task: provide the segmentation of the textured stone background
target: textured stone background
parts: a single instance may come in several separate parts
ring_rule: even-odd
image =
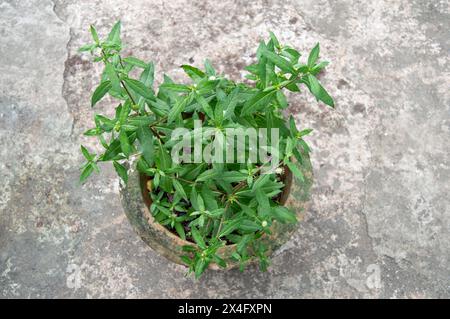
[[[449,87],[450,18],[448,1],[351,1],[312,0],[302,1],[143,1],[139,0],[119,1],[8,1],[0,0],[0,297],[202,297],[264,297],[293,298],[354,297],[385,298],[450,297],[450,275],[449,130],[450,126]],[[323,57],[333,62],[321,79],[338,102],[335,111],[318,104],[306,94],[291,97],[291,111],[301,126],[316,129],[311,141],[316,181],[313,193],[313,207],[291,241],[274,256],[270,271],[261,274],[256,268],[226,273],[210,271],[199,281],[184,277],[185,269],[169,262],[144,245],[126,221],[118,198],[118,182],[112,169],[105,165],[102,175],[82,186],[77,183],[81,160],[79,143],[96,147],[92,140],[82,137],[81,133],[93,124],[89,97],[98,80],[99,68],[77,53],[77,47],[89,40],[88,25],[93,22],[104,35],[117,18],[123,21],[126,51],[144,59],[156,61],[157,71],[182,79],[178,65],[189,61],[197,66],[208,56],[218,69],[235,79],[242,78],[242,67],[253,60],[257,41],[271,29],[284,41],[306,51],[320,41]],[[104,100],[96,111],[109,113],[113,105]]]

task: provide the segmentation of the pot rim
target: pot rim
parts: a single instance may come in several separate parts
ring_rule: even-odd
[[[150,179],[150,177],[144,174],[139,172],[140,186],[142,197],[144,201],[144,213],[148,222],[150,223],[159,230],[165,233],[169,237],[177,241],[180,246],[184,246],[188,245],[198,248],[197,244],[188,240],[184,240],[180,237],[175,234],[155,220],[150,210],[151,203],[152,203],[147,187],[147,183]],[[293,177],[292,173],[286,165],[283,166],[284,174],[282,180],[285,185],[282,192],[281,191],[279,202],[281,206],[284,206],[288,198],[291,191]],[[236,246],[236,244],[227,244],[219,248],[219,250],[223,250],[234,249]],[[267,236],[264,233],[263,236]],[[271,228],[274,226],[272,224]]]

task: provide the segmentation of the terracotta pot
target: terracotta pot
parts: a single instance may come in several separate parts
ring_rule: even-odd
[[[181,248],[185,245],[190,245],[195,246],[195,244],[182,239],[167,229],[156,221],[150,212],[149,207],[151,201],[146,188],[146,184],[147,178],[136,170],[136,161],[129,162],[128,179],[128,183],[125,185],[121,184],[120,191],[123,208],[127,217],[135,230],[145,243],[158,252],[170,260],[179,264],[183,264],[180,258],[183,253]],[[295,211],[299,221],[302,220],[305,210],[309,208],[309,193],[312,182],[312,169],[309,157],[305,157],[304,165],[299,165],[305,177],[305,182],[301,183],[292,177],[292,173],[287,169],[284,181],[285,185],[279,202]],[[272,235],[269,236],[265,235],[259,240],[264,240],[269,248],[268,254],[272,253],[287,241],[300,223],[294,224],[282,224],[276,221],[271,225]],[[231,254],[235,251],[237,245],[227,245],[219,248],[218,254],[227,262],[228,269],[238,266],[237,262],[230,258]],[[218,269],[216,264],[211,263],[209,268]]]

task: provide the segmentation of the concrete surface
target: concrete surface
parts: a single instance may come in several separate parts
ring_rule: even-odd
[[[74,298],[79,297],[119,297],[158,298],[167,297],[360,298],[391,298],[450,297],[449,104],[449,39],[450,21],[448,1],[358,1],[354,0],[260,1],[95,1],[2,1],[0,8],[0,297]],[[322,79],[336,100],[336,111],[319,106],[307,94],[291,97],[292,111],[300,125],[316,129],[310,141],[314,149],[313,160],[316,178],[313,194],[313,207],[291,241],[275,255],[269,273],[260,273],[256,268],[226,273],[210,271],[199,281],[184,277],[184,268],[171,263],[144,245],[126,221],[118,198],[118,181],[111,167],[104,167],[103,174],[82,187],[77,183],[81,159],[79,143],[96,148],[94,141],[80,134],[91,126],[93,111],[89,106],[90,95],[98,80],[99,68],[77,53],[77,48],[89,39],[88,24],[94,23],[103,35],[119,17],[123,22],[126,51],[144,59],[155,60],[158,71],[182,78],[178,65],[188,61],[196,65],[208,56],[218,69],[236,79],[242,78],[241,68],[253,59],[257,41],[272,29],[282,40],[304,50],[320,41],[323,57],[333,62]],[[112,104],[103,100],[96,112],[111,112]]]

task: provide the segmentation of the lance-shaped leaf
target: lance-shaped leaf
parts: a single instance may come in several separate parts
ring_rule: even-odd
[[[91,107],[92,107],[100,100],[106,95],[111,88],[112,87],[111,82],[112,81],[107,80],[103,82],[95,89],[95,90],[92,96],[91,101]]]
[[[91,161],[93,160],[95,156],[94,154],[90,154],[88,150],[82,145],[81,146],[81,150],[83,155],[86,159],[87,161]]]
[[[315,96],[317,100],[319,100],[332,107],[334,107],[334,102],[332,98],[319,82],[313,75],[309,74],[305,83],[308,87],[313,95]]]
[[[213,76],[216,74],[216,70],[215,72],[214,68],[211,63],[207,58],[204,62],[205,70],[207,75],[212,76]]]
[[[180,196],[186,200],[188,200],[187,194],[186,193],[183,187],[180,182],[176,179],[173,179],[172,182],[175,189],[177,193],[179,193]]]
[[[240,219],[229,220],[226,222],[223,228],[217,237],[222,237],[232,233],[234,230],[238,228],[242,221],[242,218],[238,218]]]
[[[145,69],[149,65],[143,61],[137,58],[131,56],[123,59],[123,61],[132,65],[135,66]]]
[[[250,114],[257,109],[258,106],[264,102],[269,103],[271,97],[276,93],[276,90],[277,89],[273,88],[269,90],[256,93],[252,98],[245,103],[243,109],[242,107],[241,116],[249,115]]]
[[[184,229],[181,223],[177,222],[176,224],[175,222],[175,229],[178,234],[179,235],[181,239],[186,240],[186,237]]]
[[[153,135],[150,129],[146,126],[140,126],[136,131],[140,146],[140,150],[144,159],[150,167],[153,165],[154,161],[154,154]]]
[[[256,199],[258,203],[263,210],[267,210],[270,209],[270,205],[269,200],[265,193],[263,192],[261,188],[257,188],[255,191]]]
[[[198,94],[196,94],[195,98],[196,100],[200,105],[203,109],[206,115],[210,118],[214,118],[214,114],[212,109],[211,107],[204,97]]]
[[[90,30],[92,37],[96,44],[99,44],[99,39],[97,31],[94,25],[90,25]]]
[[[202,173],[197,177],[196,181],[206,181],[211,179],[217,176],[217,171],[213,169],[208,169],[210,170],[207,170]]]
[[[147,87],[151,87],[153,86],[154,78],[154,74],[155,68],[153,62],[149,62],[146,66],[143,72],[141,73],[140,78],[139,80]]]
[[[299,181],[304,182],[304,176],[303,174],[296,164],[289,161],[286,164],[290,170]]]
[[[121,129],[119,134],[119,138],[122,151],[124,154],[124,155],[128,157],[131,153],[132,152],[132,148],[129,141],[128,136],[125,130],[123,129]]]
[[[169,112],[167,121],[168,123],[169,124],[175,120],[182,112],[186,107],[190,99],[190,95],[188,95],[183,98],[178,100],[173,107]]]
[[[272,214],[276,220],[277,220],[282,223],[293,223],[297,222],[297,220],[296,215],[287,208],[283,206],[272,207]]]
[[[92,163],[88,163],[84,168],[80,176],[80,182],[83,183],[84,183],[91,174],[92,173],[94,169]]]
[[[191,233],[194,240],[201,249],[205,249],[207,248],[205,242],[202,237],[200,233],[195,226],[191,228]]]
[[[160,89],[171,90],[169,91],[180,92],[189,92],[192,90],[187,85],[171,83],[163,83],[162,85],[161,83]]]
[[[129,88],[139,95],[145,98],[150,100],[154,99],[154,96],[150,89],[151,88],[146,87],[143,83],[137,80],[128,78],[125,78],[124,81]]]
[[[112,87],[114,91],[119,92],[121,91],[120,81],[115,70],[113,65],[111,63],[107,62],[105,64],[105,72],[111,82]]]
[[[291,63],[273,52],[266,49],[263,49],[261,52],[264,57],[265,57],[283,71],[287,73],[295,74],[296,72]]]
[[[121,145],[119,139],[114,139],[108,146],[108,147],[103,155],[100,159],[102,161],[109,161],[116,158],[120,153],[121,151]]]
[[[206,75],[204,72],[199,69],[189,65],[181,65],[181,66],[187,75],[194,80],[198,81],[205,77]]]
[[[227,171],[216,177],[226,182],[230,183],[239,182],[245,180],[247,180],[246,179],[248,175],[240,172],[238,171]]]
[[[316,45],[311,51],[308,58],[308,66],[311,70],[315,64],[319,56],[320,48],[319,43],[316,44]]]
[[[113,27],[110,32],[108,36],[107,41],[115,44],[120,45],[121,43],[120,37],[121,23],[119,20]]]
[[[128,176],[126,168],[122,165],[116,161],[114,161],[113,164],[115,169],[119,176],[124,182],[126,184],[128,180]]]
[[[241,88],[237,87],[233,89],[233,90],[227,97],[224,103],[224,107],[223,108],[225,113],[224,115],[224,119],[228,119],[232,117],[234,115],[234,111],[237,104],[239,100],[239,95],[240,89]]]

